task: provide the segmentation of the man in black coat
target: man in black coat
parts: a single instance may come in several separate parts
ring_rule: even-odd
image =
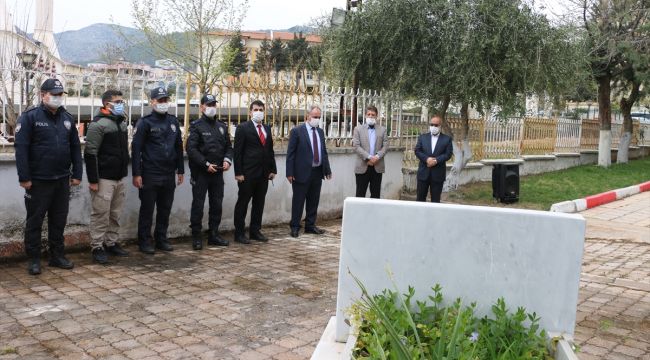
[[[299,237],[300,222],[304,207],[306,212],[305,223],[305,233],[322,234],[326,232],[315,225],[323,177],[330,180],[332,175],[326,147],[324,132],[319,126],[321,122],[321,109],[317,106],[312,106],[306,117],[305,122],[291,130],[286,159],[286,175],[288,180],[292,185],[293,192],[292,203],[292,213],[290,225],[291,237]]]
[[[219,236],[218,231],[222,214],[222,202],[224,194],[224,186],[223,173],[229,170],[232,162],[233,152],[227,125],[216,119],[216,98],[210,94],[202,96],[200,108],[202,116],[191,124],[186,148],[190,164],[192,192],[193,196],[190,219],[193,243],[193,250],[202,250],[202,239],[201,235],[203,214],[206,192],[209,196],[209,230],[208,245],[229,246],[228,241]]]
[[[83,172],[79,137],[73,118],[62,105],[63,101],[64,87],[58,79],[47,79],[41,86],[41,104],[24,112],[19,118],[15,131],[15,153],[19,184],[25,189],[25,203],[27,215],[24,235],[25,249],[30,261],[28,268],[29,275],[37,275],[41,273],[40,259],[41,255],[41,234],[43,221],[47,213],[48,219],[49,265],[65,269],[72,269],[74,264],[64,257],[64,229],[66,225],[69,206],[70,185],[76,186],[80,184]]]
[[[249,107],[251,120],[240,124],[236,128],[234,144],[234,158],[235,178],[238,183],[239,191],[234,213],[235,241],[248,245],[251,241],[246,237],[244,231],[247,208],[252,198],[252,204],[249,234],[251,239],[264,242],[269,240],[261,232],[262,217],[267,189],[269,180],[273,180],[277,173],[277,169],[274,154],[271,127],[263,124],[265,107],[263,102],[259,100],[254,100]]]
[[[133,185],[139,189],[139,197],[141,201],[138,223],[138,235],[139,251],[148,254],[154,254],[155,250],[152,243],[151,230],[154,207],[156,207],[156,223],[153,238],[156,248],[163,251],[174,251],[169,241],[167,235],[170,214],[174,198],[175,186],[183,184],[184,172],[183,146],[179,122],[176,117],[168,113],[170,97],[164,87],[159,87],[152,90],[150,96],[153,109],[152,113],[141,118],[136,125],[132,143],[132,163]]]
[[[439,203],[444,182],[446,178],[446,163],[451,157],[453,153],[453,145],[451,137],[441,133],[441,124],[442,118],[438,115],[434,115],[429,122],[430,127],[428,132],[420,135],[415,148],[415,155],[420,160],[417,175],[417,200],[422,202],[426,201],[427,192],[430,192],[431,202]]]

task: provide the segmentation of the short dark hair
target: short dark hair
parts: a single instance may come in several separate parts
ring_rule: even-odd
[[[370,105],[366,107],[366,112],[368,111],[372,111],[376,114],[378,115],[378,111],[377,107],[373,105]]]
[[[249,109],[249,111],[252,111],[254,105],[261,106],[263,108],[265,108],[265,104],[260,100],[255,100],[250,104]]]
[[[104,106],[113,99],[113,97],[119,96],[123,96],[123,94],[121,91],[117,90],[108,90],[102,94],[102,103]]]

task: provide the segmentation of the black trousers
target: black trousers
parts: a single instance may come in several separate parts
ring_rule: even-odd
[[[240,235],[244,235],[245,221],[249,203],[252,198],[252,203],[250,225],[249,232],[256,232],[261,230],[262,218],[269,179],[265,177],[261,177],[256,179],[250,179],[246,176],[243,182],[238,183],[239,188],[237,201],[235,207],[234,217],[235,233]]]
[[[381,185],[382,177],[382,173],[379,173],[376,171],[374,166],[368,166],[367,171],[363,174],[356,174],[356,197],[365,197],[367,192],[368,186],[370,187],[370,198],[380,198]]]
[[[169,223],[169,218],[174,198],[175,186],[175,173],[168,176],[151,176],[143,175],[143,186],[139,191],[139,198],[141,202],[138,223],[138,239],[140,243],[150,242],[151,238],[151,228],[152,226],[154,207],[156,211],[156,221],[153,238],[157,242],[162,242],[167,240],[167,231]]]
[[[293,191],[292,204],[292,213],[290,225],[291,229],[300,229],[300,223],[304,207],[306,211],[305,224],[305,229],[309,229],[315,227],[316,220],[321,188],[322,184],[323,172],[322,166],[318,167],[312,167],[311,173],[309,179],[304,183],[299,183],[295,181],[292,184]]]
[[[32,180],[32,185],[31,189],[25,191],[25,205],[27,214],[24,239],[26,254],[31,257],[39,257],[41,253],[41,234],[43,221],[46,213],[48,217],[48,243],[50,255],[57,256],[62,256],[64,252],[64,229],[66,225],[69,207],[70,181],[68,177],[56,180]]]
[[[202,223],[206,193],[208,194],[209,200],[209,218],[208,222],[210,230],[217,231],[221,222],[222,212],[222,202],[224,194],[224,189],[223,172],[220,171],[214,174],[200,173],[193,175],[191,179],[193,200],[192,200],[190,220],[192,232],[197,233],[202,230]]]
[[[430,192],[431,202],[440,203],[441,194],[444,182],[433,181],[430,176],[429,179],[426,181],[417,180],[417,201],[426,202],[427,192]]]

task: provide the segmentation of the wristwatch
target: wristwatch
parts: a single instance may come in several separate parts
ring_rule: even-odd
[[[210,167],[211,163],[208,161],[206,161],[205,165],[207,166],[205,167]]]

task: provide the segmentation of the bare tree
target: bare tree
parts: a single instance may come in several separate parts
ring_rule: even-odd
[[[218,41],[211,34],[218,30],[224,30],[235,31],[239,29],[248,5],[248,0],[132,0],[132,14],[135,19],[135,26],[143,31],[146,38],[152,46],[156,55],[169,59],[197,79],[201,92],[210,89],[221,76],[222,71],[220,65],[221,48],[225,46],[228,40]]]

